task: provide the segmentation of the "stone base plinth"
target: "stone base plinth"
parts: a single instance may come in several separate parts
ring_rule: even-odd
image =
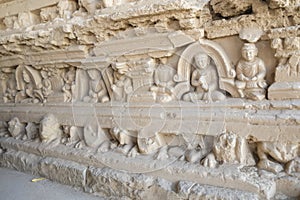
[[[245,167],[238,165],[222,165],[216,168],[201,167],[200,163],[187,163],[175,157],[170,157],[163,160],[153,160],[154,155],[139,155],[131,158],[116,152],[95,152],[88,148],[80,149],[76,149],[62,145],[55,146],[28,141],[21,141],[11,138],[0,138],[0,145],[1,149],[0,158],[0,166],[11,168],[44,177],[57,182],[79,188],[87,192],[102,196],[111,197],[112,195],[117,198],[153,199],[186,199],[190,198],[201,199],[268,199],[273,198],[276,194],[276,179],[271,179],[260,176],[259,172],[256,167]]]

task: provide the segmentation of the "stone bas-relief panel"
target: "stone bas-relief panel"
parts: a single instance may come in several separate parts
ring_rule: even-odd
[[[67,184],[81,188],[85,191],[109,197],[113,196],[144,199],[150,196],[163,196],[174,199],[190,198],[251,199],[287,199],[300,197],[300,139],[299,58],[299,1],[265,1],[253,0],[241,3],[232,0],[220,1],[204,1],[200,0],[184,1],[160,1],[128,0],[118,1],[78,0],[42,1],[37,4],[11,12],[19,1],[0,2],[0,10],[6,7],[7,11],[0,15],[0,113],[0,165],[37,174]],[[279,14],[284,17],[275,19]]]

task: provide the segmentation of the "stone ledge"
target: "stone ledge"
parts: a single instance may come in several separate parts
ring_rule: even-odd
[[[1,115],[0,120],[4,121],[8,121],[14,117],[18,117],[21,122],[34,122],[39,123],[43,116],[51,111],[59,120],[61,125],[65,125],[83,127],[87,124],[97,121],[102,129],[111,128],[117,124],[122,126],[124,129],[135,131],[139,130],[136,124],[145,124],[150,123],[150,119],[156,121],[163,120],[164,124],[160,132],[168,134],[174,134],[189,133],[215,136],[220,133],[225,129],[236,133],[245,138],[253,137],[258,141],[289,141],[291,142],[300,141],[299,135],[293,133],[300,132],[300,121],[299,100],[277,101],[265,101],[260,103],[238,99],[230,99],[224,102],[208,103],[200,102],[196,104],[185,102],[178,102],[162,104],[157,108],[152,107],[152,103],[134,103],[136,104],[115,102],[99,104],[82,103],[32,104],[23,105],[17,104],[0,104],[0,109]],[[150,117],[148,114],[150,110],[154,111],[156,108],[158,113]],[[163,107],[165,113],[161,113],[160,107]]]
[[[266,198],[268,199],[274,197],[276,190],[276,184],[274,180],[270,180],[260,177],[256,168],[254,167],[243,168],[238,165],[223,165],[214,169],[204,167],[198,164],[187,163],[183,161],[179,161],[177,157],[173,157],[165,160],[152,160],[154,155],[138,155],[135,157],[127,157],[117,152],[98,153],[87,148],[83,149],[76,149],[62,145],[55,146],[26,141],[19,141],[12,138],[0,138],[0,145],[3,150],[1,157],[0,166],[14,168],[19,170],[41,175],[64,184],[69,184],[78,187],[84,187],[86,191],[90,191],[104,195],[106,193],[101,193],[99,180],[105,183],[103,172],[108,179],[117,179],[118,184],[122,183],[124,177],[129,180],[142,177],[142,183],[147,184],[147,178],[158,177],[169,184],[174,185],[181,181],[187,181],[205,188],[203,185],[211,185],[208,187],[214,187],[219,188],[220,195],[225,191],[233,194],[238,191],[245,193],[245,199],[249,193],[251,198],[256,197]],[[115,190],[122,190],[126,189],[121,187]],[[150,185],[155,183],[157,181],[153,181]],[[114,194],[108,191],[108,194]]]

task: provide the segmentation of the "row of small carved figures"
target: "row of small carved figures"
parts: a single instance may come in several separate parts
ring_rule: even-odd
[[[147,138],[140,138],[135,134],[123,129],[116,127],[107,130],[108,134],[100,128],[103,135],[99,135],[99,126],[96,134],[91,124],[84,127],[69,126],[65,125],[61,126],[56,117],[52,114],[46,114],[38,124],[31,122],[25,123],[21,123],[17,117],[12,118],[8,123],[1,121],[1,137],[11,137],[22,140],[32,140],[43,143],[56,145],[61,144],[80,149],[90,148],[97,149],[97,152],[102,152],[113,151],[121,153],[129,157],[135,157],[141,155],[150,155],[159,160],[170,159],[175,158],[184,161],[201,164],[206,167],[215,168],[224,163],[231,164],[240,164],[246,166],[256,166],[261,169],[276,173],[284,171],[290,175],[296,176],[300,176],[300,143],[268,142],[260,142],[252,143],[245,139],[231,132],[226,132],[222,133],[216,137],[200,135],[195,135],[197,143],[185,141],[187,145],[181,146],[168,145],[164,140],[164,135],[159,133]],[[256,149],[256,151],[251,150],[249,149]]]
[[[191,75],[189,87],[178,99],[178,94],[182,93],[182,88],[174,82],[174,69],[165,65],[161,64],[155,69],[148,70],[145,77],[138,77],[145,79],[149,87],[148,92],[151,92],[152,96],[145,92],[142,94],[160,102],[168,102],[175,99],[196,102],[200,100],[213,101],[218,101],[226,98],[223,91],[220,89],[218,80],[219,78],[216,68],[212,63],[210,57],[204,53],[200,53],[194,57],[195,64],[195,68]],[[37,70],[29,66],[19,66],[16,70],[16,76],[18,92],[14,89],[13,83],[7,84],[15,79],[11,77],[5,86],[6,90],[4,96],[4,102],[12,101],[29,103],[46,102],[48,97],[53,93],[53,85],[59,82],[63,81],[60,91],[64,92],[64,102],[71,102],[77,94],[75,96],[76,79],[75,81],[77,70],[71,66],[67,72],[66,69],[61,70],[62,76],[53,80],[53,72],[44,70]],[[117,68],[112,67],[107,82],[97,69],[91,69],[86,71],[86,75],[84,79],[88,79],[88,84],[80,84],[80,88],[87,87],[87,94],[79,99],[88,102],[106,102],[110,100],[128,100],[128,96],[132,95],[136,89],[140,89],[146,83],[138,83],[137,87],[127,73],[129,70],[127,64]],[[266,69],[263,61],[257,57],[257,49],[255,45],[245,43],[242,52],[242,58],[237,65],[235,86],[240,97],[255,100],[261,100],[265,98],[267,85],[265,79],[266,73]],[[192,91],[190,87],[194,88]]]

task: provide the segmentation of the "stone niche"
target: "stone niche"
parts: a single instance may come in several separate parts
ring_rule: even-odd
[[[300,195],[300,29],[299,1],[259,0],[238,1],[234,0],[164,0],[48,0],[32,1],[8,0],[0,3],[0,166],[27,172],[79,188],[83,191],[108,198],[143,199],[298,199]]]

